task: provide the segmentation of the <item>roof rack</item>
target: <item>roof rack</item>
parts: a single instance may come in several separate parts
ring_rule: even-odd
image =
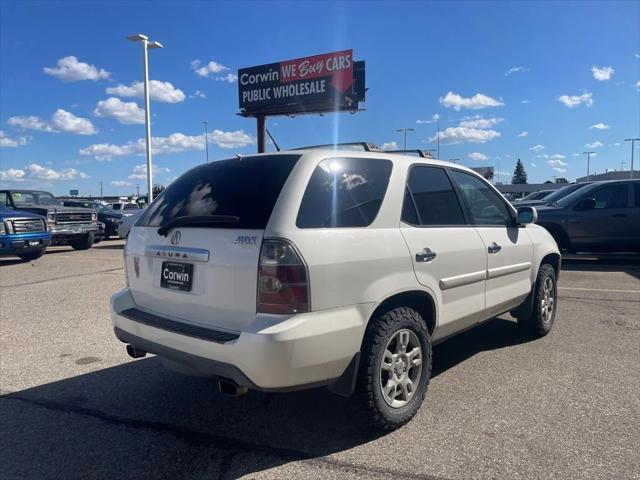
[[[321,145],[307,146],[290,149],[293,150],[326,149],[349,150],[362,151],[381,152],[385,152],[381,148],[374,144],[369,142],[343,142],[345,143],[323,144]]]
[[[401,154],[406,155],[410,155],[430,159],[436,159],[428,150],[414,149],[408,149],[406,150],[385,150],[385,153]]]

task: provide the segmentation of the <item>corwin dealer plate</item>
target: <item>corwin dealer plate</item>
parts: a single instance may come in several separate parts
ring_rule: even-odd
[[[162,266],[160,283],[161,287],[171,289],[183,291],[191,291],[193,279],[193,264],[188,263],[170,262],[162,262]]]

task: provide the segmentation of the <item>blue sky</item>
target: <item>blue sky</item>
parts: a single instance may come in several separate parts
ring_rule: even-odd
[[[532,183],[563,175],[571,180],[586,173],[585,150],[593,150],[592,171],[629,168],[630,144],[622,140],[640,133],[640,1],[610,2],[259,2],[19,2],[1,0],[0,7],[0,180],[3,186],[47,189],[61,195],[76,187],[81,195],[98,194],[101,180],[106,194],[131,194],[139,182],[144,192],[144,127],[138,82],[142,79],[141,48],[124,37],[143,32],[166,47],[150,52],[150,77],[158,82],[152,90],[152,134],[155,139],[156,181],[165,184],[190,167],[204,161],[202,121],[208,121],[210,159],[255,151],[255,121],[237,116],[237,85],[233,76],[238,68],[350,48],[356,60],[366,60],[368,93],[365,113],[268,119],[267,126],[282,147],[332,142],[337,131],[339,141],[367,140],[380,144],[402,141],[395,129],[410,126],[409,147],[435,148],[434,115],[440,115],[441,159],[457,158],[467,166],[493,166],[510,175],[517,158],[522,158]]]

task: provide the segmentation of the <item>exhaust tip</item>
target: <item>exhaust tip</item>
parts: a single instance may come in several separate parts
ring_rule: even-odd
[[[148,352],[142,351],[144,350],[137,349],[132,345],[127,343],[126,348],[127,354],[131,357],[135,359],[145,357],[147,353]]]
[[[229,396],[236,397],[246,394],[248,391],[248,387],[240,386],[231,380],[225,379],[220,379],[218,382],[218,387],[220,392],[225,395]]]

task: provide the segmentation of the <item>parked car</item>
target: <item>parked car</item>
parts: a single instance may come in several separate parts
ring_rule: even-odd
[[[48,228],[51,234],[51,245],[70,245],[73,249],[80,250],[88,249],[93,245],[95,235],[98,230],[96,212],[90,209],[65,206],[49,192],[33,190],[20,190],[6,189],[0,191],[0,204],[16,211],[31,212],[47,218]]]
[[[87,200],[64,200],[63,204],[67,206],[90,208],[94,209],[97,213],[98,221],[104,223],[104,230],[103,235],[105,239],[118,235],[117,230],[123,218],[123,213],[119,211],[115,211],[111,208],[99,202]]]
[[[109,204],[109,207],[116,211],[131,210],[136,210],[140,209],[140,207],[137,203],[133,202],[121,202],[119,203],[115,203]]]
[[[14,255],[26,261],[30,261],[40,258],[45,252],[51,240],[51,236],[47,229],[47,222],[45,217],[27,212],[17,212],[10,209],[3,205],[0,205],[0,256],[5,256]]]
[[[556,202],[577,190],[593,182],[583,182],[581,183],[577,183],[571,184],[554,191],[550,194],[542,199],[534,200],[527,200],[529,201],[522,200],[517,202],[518,207],[523,206],[533,206],[537,207],[545,205],[550,205]]]
[[[640,180],[597,181],[577,190],[551,205],[537,208],[538,223],[543,226],[553,235],[561,249],[568,252],[587,251],[613,252],[618,251],[640,251]]]
[[[137,220],[139,216],[143,214],[145,210],[141,209],[136,210],[129,210],[123,215],[123,219],[118,226],[117,230],[117,234],[119,238],[123,239],[127,238],[130,230],[133,225]]]
[[[237,395],[250,388],[265,391],[287,391],[326,385],[338,395],[354,395],[377,427],[395,429],[412,418],[425,397],[432,367],[432,345],[505,312],[512,312],[524,332],[539,337],[551,331],[557,306],[556,285],[561,259],[556,243],[547,231],[535,224],[535,209],[525,207],[517,212],[488,181],[464,166],[422,158],[375,152],[300,150],[217,161],[197,166],[179,177],[149,206],[130,231],[124,253],[127,287],[111,296],[111,315],[116,337],[127,344],[127,350],[134,359],[154,352],[168,368],[218,378],[220,390]]]
[[[554,190],[541,190],[539,191],[533,192],[521,198],[514,201],[516,205],[517,204],[535,200],[541,200],[548,196],[554,192]]]

